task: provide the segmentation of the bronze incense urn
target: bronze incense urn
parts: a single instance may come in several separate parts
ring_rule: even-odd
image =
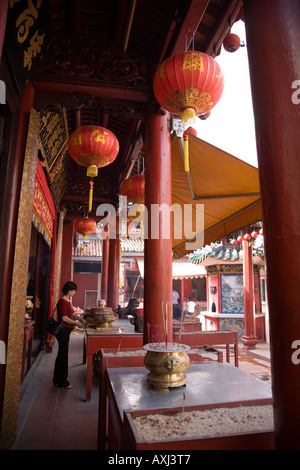
[[[87,315],[85,315],[86,325],[87,328],[96,328],[94,329],[103,328],[109,328],[115,320],[115,317],[113,311],[110,307],[92,307]]]
[[[167,392],[171,388],[178,387],[186,385],[186,376],[183,372],[188,368],[190,361],[187,351],[189,351],[190,347],[186,345],[175,343],[151,343],[143,346],[147,351],[144,360],[144,365],[150,372],[147,376],[147,381],[155,390]]]

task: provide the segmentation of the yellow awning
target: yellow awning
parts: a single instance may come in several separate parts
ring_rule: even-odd
[[[173,256],[177,258],[194,250],[186,246],[187,242],[195,240],[195,233],[199,235],[203,232],[203,246],[215,241],[233,232],[262,219],[258,169],[221,150],[194,136],[189,135],[189,155],[190,173],[184,172],[183,147],[181,139],[175,138],[172,143],[172,204],[181,206],[184,215],[183,206],[191,204],[192,212],[193,227],[188,221],[188,217],[176,220],[173,231]],[[196,232],[196,215],[203,213],[204,204],[204,225]],[[182,228],[181,235],[178,231],[180,222]]]
[[[207,275],[206,269],[203,265],[199,264],[194,264],[189,261],[180,260],[176,260],[172,262],[172,278],[175,279],[194,278],[203,277]],[[136,258],[137,261],[141,277],[144,278],[144,259],[140,258]]]

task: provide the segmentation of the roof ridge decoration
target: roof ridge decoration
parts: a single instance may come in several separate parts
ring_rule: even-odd
[[[203,247],[200,251],[194,252],[188,255],[189,261],[195,264],[199,264],[207,258],[213,258],[217,260],[228,261],[243,261],[243,251],[242,247],[231,246],[227,245],[224,246],[222,245],[217,246],[213,245]],[[253,247],[253,255],[264,259],[264,251],[263,247]]]

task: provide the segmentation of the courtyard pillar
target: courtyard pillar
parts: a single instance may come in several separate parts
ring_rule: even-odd
[[[149,343],[152,337],[159,342],[165,342],[165,332],[163,316],[167,315],[167,329],[168,341],[172,341],[173,330],[172,299],[172,243],[171,214],[167,211],[159,216],[159,224],[154,209],[163,204],[168,208],[172,206],[171,187],[171,144],[168,123],[169,113],[159,114],[149,105],[146,120],[146,147],[145,170],[145,204],[148,215],[148,225],[145,240],[145,248],[144,257],[145,263],[144,286],[144,344]]]
[[[300,121],[300,53],[300,5],[298,0],[283,1],[279,0],[244,0],[244,9],[256,133],[263,217],[265,254],[267,265],[267,281],[270,327],[270,341],[276,449],[300,449],[300,411],[299,400],[300,378],[300,326],[299,303],[300,268],[300,141],[299,137]]]

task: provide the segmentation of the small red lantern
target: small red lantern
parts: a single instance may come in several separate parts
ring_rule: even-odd
[[[235,34],[231,33],[229,33],[225,38],[223,42],[224,49],[228,52],[232,53],[239,49],[241,42],[239,36]]]
[[[87,176],[92,177],[96,177],[98,174],[98,168],[107,166],[115,160],[119,150],[119,144],[115,135],[109,130],[99,126],[91,126],[93,125],[79,128],[72,133],[68,141],[68,149],[71,157],[80,165],[87,167]]]
[[[212,111],[209,111],[199,116],[200,121],[201,120],[205,120],[210,116],[211,112]]]
[[[241,243],[242,243],[242,242],[244,239],[244,237],[242,236],[238,236],[237,239],[238,242]]]
[[[231,244],[235,245],[239,243],[238,242],[236,239],[233,239],[231,243]]]
[[[251,237],[253,238],[257,238],[258,236],[258,232],[254,231],[251,233]]]
[[[92,219],[87,217],[83,217],[75,221],[75,230],[82,235],[84,240],[86,240],[88,235],[96,232],[96,222]]]
[[[130,177],[123,182],[121,189],[121,193],[123,196],[127,196],[128,201],[137,204],[144,204],[145,188],[145,176],[142,174],[136,175]]]
[[[128,219],[134,219],[139,216],[143,216],[144,212],[145,192],[145,177],[142,173],[138,175],[134,175],[125,180],[122,185],[121,190],[122,195],[127,197],[128,201],[134,204],[138,205],[135,216],[128,216]]]
[[[251,240],[251,235],[247,233],[244,235],[244,240],[248,240],[247,241]]]
[[[193,127],[189,127],[189,128],[185,130],[183,134],[184,146],[184,157],[185,171],[188,172],[189,170],[189,147],[188,143],[189,137],[187,136],[192,135],[197,136],[197,131]]]
[[[153,89],[156,99],[163,108],[176,115],[180,115],[182,121],[186,121],[198,115],[202,115],[214,107],[218,102],[222,95],[224,87],[224,79],[222,71],[218,63],[210,56],[204,53],[196,51],[188,51],[176,55],[163,61],[158,67],[154,77]]]

